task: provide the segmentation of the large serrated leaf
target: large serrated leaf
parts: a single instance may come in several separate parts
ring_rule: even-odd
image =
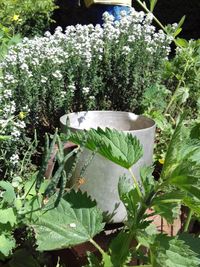
[[[187,266],[194,267],[199,267],[200,261],[199,263],[198,254],[193,251],[191,247],[189,247],[187,243],[183,240],[178,239],[178,237],[174,238],[171,238],[163,235],[159,235],[156,240],[154,246],[151,247],[152,257],[154,261],[154,262],[153,266],[160,267],[189,267]]]
[[[14,226],[17,222],[16,215],[13,209],[14,208],[9,208],[5,209],[0,209],[0,222],[1,224],[5,224],[10,223],[11,226]]]
[[[198,128],[196,124],[189,127],[184,126],[182,119],[176,129],[170,144],[166,157],[163,169],[160,177],[168,183],[181,189],[200,199],[200,142],[199,138],[200,136],[200,132],[197,133],[196,129]],[[194,135],[194,128],[196,133]]]
[[[88,197],[88,204],[83,208],[75,207],[63,198],[61,200],[58,206],[54,208],[54,198],[50,200],[49,199],[49,203],[45,209],[37,213],[30,224],[33,228],[35,232],[37,241],[38,249],[42,251],[49,250],[54,250],[68,247],[88,241],[94,236],[103,230],[104,225],[102,222],[102,214],[100,210],[95,206],[91,204],[91,200]],[[82,195],[79,191],[76,198],[77,203],[81,203]]]
[[[123,203],[127,211],[128,216],[134,217],[140,205],[140,202],[141,198],[138,194],[138,192],[134,185],[130,183],[130,180],[125,176],[123,176],[119,178],[118,189],[120,199]]]
[[[123,264],[129,263],[131,259],[131,254],[129,248],[131,240],[131,236],[129,232],[125,232],[121,231],[112,241],[110,245],[111,257],[111,259],[113,266],[117,266],[121,267],[122,266],[126,266]]]
[[[174,220],[178,218],[180,214],[180,210],[181,204],[185,195],[183,192],[178,191],[175,191],[167,193],[157,196],[153,199],[152,206],[156,213],[160,215],[167,220],[168,223],[173,224]]]
[[[3,193],[3,202],[8,202],[6,203],[12,204],[16,196],[15,195],[14,189],[11,183],[4,181],[0,181],[0,191],[1,189],[6,190]]]
[[[176,186],[180,188],[189,193],[195,197],[200,200],[200,187],[197,186],[199,182],[199,179],[195,177],[189,176],[190,175],[186,176],[182,175],[184,176],[176,176],[171,178],[170,181],[171,184]]]
[[[113,129],[106,128],[105,130],[98,128],[97,130],[93,129],[86,131],[77,132],[73,134],[69,137],[69,140],[75,143],[80,145],[84,144],[85,147],[92,151],[95,151],[104,157],[113,162],[127,169],[128,169],[134,164],[142,157],[143,151],[138,139],[130,134],[126,134],[120,131]]]
[[[4,259],[2,258],[9,256],[11,253],[12,249],[14,249],[15,245],[15,241],[13,237],[11,236],[7,236],[3,234],[1,235],[0,236],[0,259]]]

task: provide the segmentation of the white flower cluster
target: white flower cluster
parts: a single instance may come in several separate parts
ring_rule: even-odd
[[[43,37],[36,37],[32,39],[24,38],[23,41],[11,49],[5,59],[0,65],[3,70],[3,83],[7,91],[7,97],[9,97],[10,90],[16,90],[22,94],[16,102],[18,108],[27,104],[31,110],[35,107],[35,113],[39,110],[45,110],[44,101],[50,97],[54,98],[53,106],[74,102],[72,99],[64,101],[66,97],[73,97],[78,90],[82,89],[82,99],[90,99],[96,97],[97,89],[92,88],[98,85],[97,78],[94,85],[89,83],[87,74],[95,69],[94,75],[98,75],[104,72],[107,57],[111,58],[112,54],[114,59],[121,55],[124,57],[122,62],[129,62],[127,69],[131,71],[135,62],[141,58],[145,59],[147,63],[153,62],[154,66],[168,56],[170,39],[166,36],[162,30],[157,32],[154,26],[151,25],[152,21],[152,14],[145,15],[144,12],[137,12],[132,8],[129,14],[122,12],[120,21],[114,21],[113,17],[107,13],[104,13],[104,23],[102,28],[100,25],[84,25],[68,26],[64,32],[61,27],[58,27],[53,35],[47,31]],[[97,74],[96,70],[103,68]],[[9,108],[4,111],[9,113]],[[80,83],[78,79],[84,79]],[[71,111],[74,107],[68,107]],[[47,104],[46,110],[50,108]],[[121,83],[116,80],[116,84]],[[59,98],[58,102],[55,98]],[[35,117],[39,116],[36,113]]]
[[[15,115],[16,110],[16,106],[12,96],[12,90],[6,89],[5,90],[1,82],[0,85],[0,135],[3,135],[10,136],[9,145],[11,150],[14,151],[21,136],[23,130],[26,126],[25,122],[21,120],[18,116]],[[19,159],[18,155],[15,150],[15,153],[11,155],[9,159],[10,163],[14,166],[18,163]],[[27,108],[23,108],[24,112],[28,112]],[[9,148],[6,144],[6,152],[8,152]],[[1,150],[2,152],[4,148],[2,146]],[[4,141],[3,146],[5,143]]]
[[[58,68],[52,68],[52,73],[53,77],[59,80],[63,78],[59,68],[62,64],[73,57],[78,60],[80,58],[84,60],[89,65],[95,56],[102,60],[105,46],[108,42],[118,43],[121,37],[127,38],[126,47],[121,49],[125,51],[126,55],[134,42],[145,39],[147,50],[153,54],[157,52],[158,47],[162,47],[163,50],[167,49],[167,55],[169,51],[168,45],[170,41],[163,31],[156,32],[155,27],[151,25],[153,17],[151,13],[147,15],[143,12],[137,12],[132,8],[129,14],[122,12],[120,21],[114,21],[114,17],[106,12],[104,14],[104,21],[103,28],[99,25],[84,25],[68,26],[65,31],[65,33],[62,32],[62,28],[58,27],[52,36],[50,32],[46,32],[44,37],[36,37],[33,39],[24,38],[22,43],[18,44],[16,48],[11,49],[2,66],[3,67],[10,65],[15,66],[19,66],[20,70],[26,74],[29,79],[34,74],[34,70],[49,61]],[[15,83],[17,77],[13,77],[12,73],[5,73],[5,83]],[[41,76],[41,82],[45,83],[45,77]]]

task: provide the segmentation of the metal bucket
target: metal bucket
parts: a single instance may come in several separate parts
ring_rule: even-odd
[[[143,146],[144,154],[142,158],[132,167],[132,170],[137,179],[139,180],[140,167],[152,164],[155,130],[156,126],[153,120],[141,115],[137,115],[133,113],[126,112],[106,111],[82,111],[84,112],[72,113],[65,115],[60,118],[61,128],[64,133],[66,130],[67,117],[72,131],[88,130],[88,129],[92,128],[96,129],[98,127],[104,128],[106,127],[113,128],[126,133],[130,133],[138,138]],[[86,170],[84,177],[86,181],[81,187],[81,191],[86,191],[90,196],[96,200],[99,207],[107,214],[113,215],[112,222],[118,223],[123,221],[126,217],[126,210],[118,195],[118,185],[119,177],[125,174],[131,181],[130,173],[125,169],[105,159],[101,155],[96,155]],[[91,153],[89,150],[85,149],[83,152],[75,170],[73,182],[79,177],[80,171],[84,164],[85,160],[87,160]]]

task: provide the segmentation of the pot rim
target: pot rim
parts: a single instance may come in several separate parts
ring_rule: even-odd
[[[135,116],[135,115],[139,117],[143,118],[149,122],[151,126],[140,129],[126,130],[120,130],[118,131],[122,131],[126,133],[135,132],[142,132],[147,131],[156,127],[156,124],[154,120],[144,115],[139,115],[132,112],[121,111],[105,110],[92,110],[88,111],[81,111],[64,114],[64,115],[60,117],[60,122],[62,126],[66,126],[65,120],[66,122],[66,116],[80,115],[85,113],[85,115],[89,113],[110,113],[121,114],[125,114]],[[84,130],[77,127],[71,127],[70,125],[70,129],[75,130]],[[107,128],[109,128],[108,126]]]

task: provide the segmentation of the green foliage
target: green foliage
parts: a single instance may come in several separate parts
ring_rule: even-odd
[[[198,267],[199,265],[199,260],[196,253],[192,251],[188,245],[182,240],[177,239],[179,238],[174,238],[174,239],[164,236],[160,236],[155,240],[156,246],[152,245],[152,250],[153,266],[160,267],[172,267],[187,266]]]
[[[2,189],[4,190],[2,204],[5,202],[9,204],[12,204],[15,198],[15,194],[13,186],[8,182],[4,181],[0,181],[0,187],[2,191]]]
[[[131,258],[131,253],[129,249],[130,244],[130,238],[131,236],[129,232],[121,231],[113,241],[111,241],[110,247],[111,259],[113,266],[120,266],[130,262]],[[121,246],[121,245],[123,244],[123,250]]]
[[[117,164],[127,169],[128,169],[140,159],[143,153],[142,147],[136,137],[134,137],[130,134],[125,134],[114,129],[107,128],[103,130],[99,127],[97,130],[91,129],[87,131],[83,131],[77,132],[69,137],[69,140],[77,144],[81,145],[85,139],[86,141],[85,147],[92,151],[98,152],[99,154]]]
[[[23,0],[25,1],[19,0],[14,1],[12,0],[0,0],[0,12],[1,22],[9,31],[13,30],[16,32],[20,32],[23,36],[39,34],[43,32],[44,30],[48,28],[50,22],[52,21],[50,17],[51,17],[52,13],[56,7],[56,6],[53,0],[46,0],[42,1],[34,0],[35,1],[27,0]]]
[[[13,237],[9,234],[1,234],[0,237],[0,258],[1,260],[10,255],[12,250],[14,249],[16,244],[15,245],[15,241]]]
[[[186,127],[181,119],[175,131],[167,153],[165,163],[161,175],[161,179],[165,180],[169,179],[170,183],[177,184],[178,176],[182,182],[180,185],[189,182],[189,184],[192,184],[192,180],[195,187],[198,183],[198,180],[200,171],[199,164],[199,154],[200,152],[199,147],[200,143],[198,138],[191,136],[191,132],[193,132],[194,126],[196,130],[197,125],[195,124],[191,126]],[[188,181],[191,180],[191,182]]]
[[[31,225],[36,233],[37,244],[39,250],[51,250],[68,247],[88,241],[94,236],[98,233],[103,230],[102,215],[98,208],[94,204],[89,198],[85,201],[85,196],[80,191],[76,195],[76,202],[74,203],[73,198],[70,198],[71,202],[66,201],[64,196],[60,201],[59,205],[54,208],[54,200],[50,199],[49,202],[44,209],[40,211],[33,214]],[[82,199],[84,199],[84,207],[76,207],[76,203],[82,203]],[[66,194],[67,200],[69,200],[69,198]]]
[[[9,262],[8,267],[24,267],[22,266],[31,267],[40,267],[41,265],[39,263],[28,250],[24,249],[19,249],[15,251],[10,261]]]
[[[13,33],[9,30],[10,29],[0,25],[0,50],[1,48],[0,57],[0,62],[3,59],[7,52],[9,47],[12,47],[10,46],[15,45],[21,41],[21,35],[19,34],[11,34]]]
[[[152,175],[153,167],[142,167],[141,172],[141,181],[139,186],[132,173],[133,184],[125,177],[121,177],[119,181],[119,195],[127,211],[127,218],[123,229],[111,242],[108,252],[103,251],[101,247],[93,240],[94,236],[103,230],[102,213],[96,206],[96,202],[91,200],[84,192],[71,190],[63,195],[63,187],[50,198],[46,198],[46,191],[54,180],[43,183],[43,178],[36,187],[37,195],[34,185],[39,176],[43,177],[44,171],[35,174],[29,182],[16,192],[8,182],[1,182],[0,186],[3,191],[0,212],[1,216],[0,231],[0,238],[5,246],[0,250],[2,260],[9,255],[16,244],[11,231],[20,225],[19,223],[27,224],[34,229],[37,247],[40,251],[60,249],[89,241],[98,249],[102,256],[102,261],[90,254],[88,266],[97,267],[123,267],[130,263],[133,256],[140,259],[145,249],[146,253],[142,258],[145,265],[153,267],[199,266],[199,252],[196,248],[200,238],[189,237],[185,235],[179,235],[175,238],[169,237],[159,233],[151,221],[153,215],[159,215],[171,224],[179,214],[179,209],[181,204],[187,205],[195,215],[199,215],[198,203],[200,194],[199,185],[199,143],[200,139],[199,124],[194,124],[185,126],[183,120],[180,120],[169,147],[160,180],[155,181]],[[142,153],[141,147],[135,137],[109,129],[98,129],[70,135],[70,139],[78,144],[98,153],[115,163],[127,169],[141,157]],[[56,133],[50,146],[47,137],[46,152],[49,157],[54,146],[58,141],[58,153],[57,157],[58,163],[62,165],[66,157],[61,149],[61,142]],[[19,188],[20,180],[15,179],[12,184]],[[60,193],[60,202],[56,201]],[[35,261],[31,257],[30,263]],[[149,214],[149,209],[154,211]],[[45,169],[43,164],[41,170]],[[43,162],[47,162],[45,157]],[[55,183],[55,188],[59,185]],[[136,244],[131,243],[135,240]]]

